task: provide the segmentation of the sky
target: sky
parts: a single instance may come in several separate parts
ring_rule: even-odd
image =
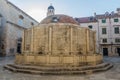
[[[112,11],[116,12],[116,8],[120,8],[120,0],[8,0],[11,2],[21,9],[32,17],[39,22],[46,17],[47,10],[48,6],[50,6],[51,3],[54,6],[55,10],[55,14],[63,14],[68,15],[74,17],[81,17],[94,16],[95,11],[97,15],[98,14],[105,14],[103,13],[107,12],[111,13]]]

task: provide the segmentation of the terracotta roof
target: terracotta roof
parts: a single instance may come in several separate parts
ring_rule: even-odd
[[[49,16],[42,20],[40,24],[44,24],[53,23],[66,23],[79,24],[75,19],[69,16],[60,14],[61,15],[53,15]]]
[[[80,18],[76,18],[74,19],[80,23],[88,23],[93,22],[97,22],[96,18],[94,17],[82,17]]]
[[[108,12],[105,14],[101,14],[97,15],[94,17],[86,17],[76,18],[74,19],[80,23],[84,23],[97,22],[97,19],[109,18],[120,17],[120,15],[117,13],[113,13],[109,14]]]
[[[113,13],[115,14],[104,14],[96,15],[96,18],[100,19],[105,18],[109,18],[120,17],[120,15],[117,13]]]

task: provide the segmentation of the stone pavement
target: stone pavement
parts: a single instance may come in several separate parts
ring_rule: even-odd
[[[120,80],[120,57],[104,57],[104,61],[107,62],[114,64],[114,67],[111,69],[105,72],[103,72],[87,75],[72,75],[74,76],[68,75],[33,75],[29,74],[15,73],[11,72],[7,70],[5,70],[3,69],[3,65],[7,64],[8,63],[13,63],[14,61],[14,57],[7,57],[3,58],[0,58],[0,80]]]

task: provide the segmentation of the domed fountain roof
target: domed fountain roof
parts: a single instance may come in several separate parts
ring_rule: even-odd
[[[65,23],[78,24],[78,22],[76,20],[69,16],[65,15],[53,15],[49,16],[42,20],[40,24],[44,24],[53,23]]]

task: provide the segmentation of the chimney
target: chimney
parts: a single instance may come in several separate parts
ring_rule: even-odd
[[[117,14],[120,15],[120,8],[117,8]]]

